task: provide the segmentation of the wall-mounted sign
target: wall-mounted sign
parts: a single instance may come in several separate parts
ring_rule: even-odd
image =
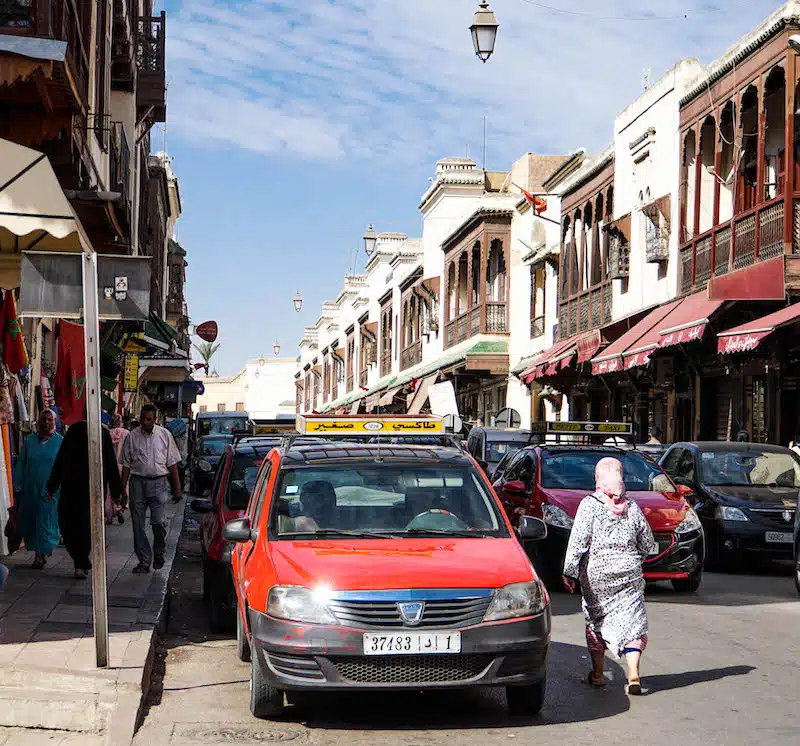
[[[139,370],[139,355],[135,353],[127,353],[125,357],[124,378],[124,392],[134,392],[137,390]]]
[[[216,321],[209,321],[201,324],[196,328],[196,334],[205,341],[212,343],[216,341],[218,334],[218,326]]]

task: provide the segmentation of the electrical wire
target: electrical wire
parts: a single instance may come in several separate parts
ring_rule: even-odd
[[[520,0],[523,2],[548,12],[585,18],[593,20],[626,21],[636,22],[685,20],[692,16],[710,15],[728,9],[718,8],[711,8],[704,10],[693,10],[678,14],[664,15],[643,14],[639,15],[608,15],[596,14],[589,11],[574,10],[556,7],[537,0]],[[750,0],[728,0],[728,2],[746,2]]]

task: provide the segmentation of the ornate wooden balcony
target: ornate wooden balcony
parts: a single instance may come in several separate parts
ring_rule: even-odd
[[[114,0],[114,14],[111,61],[111,84],[113,90],[133,92],[136,80],[136,10],[134,0]]]
[[[166,122],[166,47],[165,43],[166,13],[162,12],[159,17],[146,17],[138,19],[138,27],[136,57],[138,76],[138,80],[136,89],[137,105],[140,120],[147,119],[151,122]]]
[[[503,302],[487,302],[485,308],[485,316],[483,312],[484,307],[479,305],[463,313],[446,324],[445,331],[445,349],[449,348],[480,334],[508,334],[507,304]]]
[[[404,370],[418,364],[422,361],[422,340],[418,340],[401,351],[401,370]]]

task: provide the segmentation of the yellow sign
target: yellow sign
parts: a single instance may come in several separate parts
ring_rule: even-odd
[[[297,416],[297,432],[306,435],[397,435],[435,435],[444,433],[444,426],[441,418],[389,417],[311,417]]]
[[[254,426],[254,435],[278,435],[285,434],[288,432],[293,432],[295,427],[294,423],[290,422],[285,425],[280,425],[276,424],[270,425],[260,425],[256,423]]]
[[[140,344],[133,340],[129,340],[125,345],[124,350],[127,353],[139,354],[143,353],[147,351],[147,346]]]
[[[124,392],[133,392],[137,391],[139,370],[139,358],[138,354],[129,354],[131,353],[125,355],[124,380]]]
[[[535,433],[560,433],[583,434],[613,434],[632,435],[632,423],[592,422],[555,422],[533,423],[531,430]]]

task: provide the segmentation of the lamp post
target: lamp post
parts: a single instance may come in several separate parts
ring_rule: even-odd
[[[377,235],[373,224],[369,224],[367,231],[364,236],[364,247],[367,257],[371,257],[376,248],[377,240]]]
[[[280,354],[281,346],[277,338],[273,345],[273,351],[276,357]]]
[[[472,36],[475,53],[484,64],[490,58],[494,51],[497,33],[499,25],[494,14],[489,8],[488,0],[481,0],[479,7],[475,14],[472,25],[470,29]]]
[[[302,309],[303,303],[303,299],[299,291],[298,291],[294,297],[293,300],[295,311],[299,313]]]

